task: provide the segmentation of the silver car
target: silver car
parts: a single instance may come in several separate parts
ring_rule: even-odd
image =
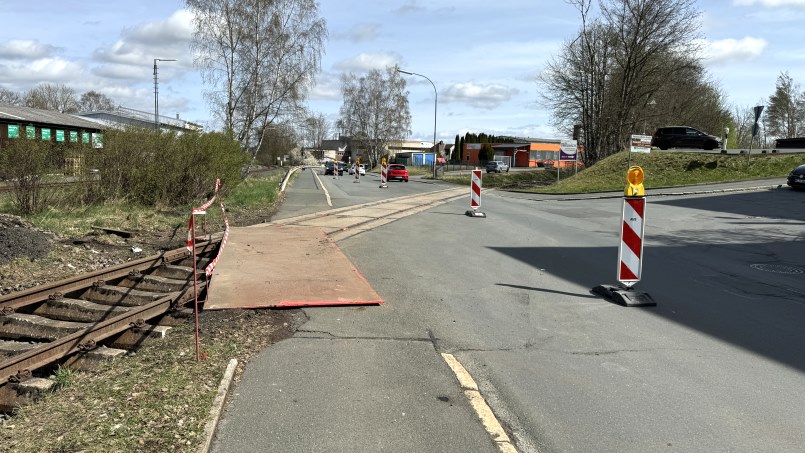
[[[494,172],[500,173],[504,171],[507,172],[509,171],[509,165],[502,161],[488,161],[486,165],[486,169],[487,173]]]

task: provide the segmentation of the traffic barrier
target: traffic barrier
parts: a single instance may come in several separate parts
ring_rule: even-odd
[[[388,188],[387,181],[388,180],[387,173],[388,170],[386,162],[384,157],[382,164],[381,165],[381,180],[379,188]]]
[[[472,170],[471,175],[471,190],[470,205],[471,209],[466,211],[465,215],[472,217],[486,217],[485,213],[478,211],[481,205],[482,174],[481,170]]]
[[[640,280],[642,271],[642,262],[644,223],[644,217],[646,202],[645,197],[625,197],[623,204],[621,239],[619,251],[618,281],[628,287],[633,285]]]
[[[627,172],[627,185],[624,192],[621,227],[621,240],[619,245],[617,278],[620,286],[600,285],[593,288],[592,292],[603,296],[619,304],[626,306],[656,306],[655,302],[648,293],[635,291],[633,287],[641,279],[642,271],[643,243],[645,224],[646,200],[643,184],[644,174],[641,167],[633,166]]]

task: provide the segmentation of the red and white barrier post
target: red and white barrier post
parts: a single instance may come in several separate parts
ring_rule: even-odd
[[[387,181],[388,180],[387,173],[388,170],[386,158],[384,157],[381,161],[381,180],[379,188],[388,188]]]
[[[627,175],[628,184],[624,192],[625,196],[623,200],[620,242],[618,257],[617,278],[619,286],[600,285],[592,289],[594,292],[625,306],[653,306],[657,304],[648,293],[635,291],[632,287],[641,280],[642,272],[643,250],[643,242],[645,227],[646,200],[643,186],[644,174],[641,167],[635,166],[629,168]]]
[[[471,209],[466,211],[465,215],[472,217],[486,217],[485,213],[478,211],[481,205],[482,174],[480,170],[472,170],[471,177],[470,205]]]
[[[628,288],[640,281],[642,270],[642,261],[644,226],[644,220],[646,201],[645,197],[625,197],[623,201],[621,233],[621,240],[619,248],[619,263],[617,280],[623,285]]]
[[[360,183],[360,158],[357,158],[354,165],[355,174],[355,178],[354,183]]]

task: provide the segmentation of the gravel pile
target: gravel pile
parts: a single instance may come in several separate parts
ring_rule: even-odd
[[[27,257],[32,260],[44,258],[50,251],[55,238],[50,234],[36,230],[34,227],[18,217],[5,214],[0,214],[0,264],[7,263],[19,257]]]

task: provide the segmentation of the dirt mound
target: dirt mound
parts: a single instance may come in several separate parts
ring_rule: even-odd
[[[0,264],[6,263],[20,257],[27,257],[32,260],[39,259],[47,256],[51,249],[54,239],[53,235],[37,230],[30,224],[18,217],[5,214],[0,214]]]

